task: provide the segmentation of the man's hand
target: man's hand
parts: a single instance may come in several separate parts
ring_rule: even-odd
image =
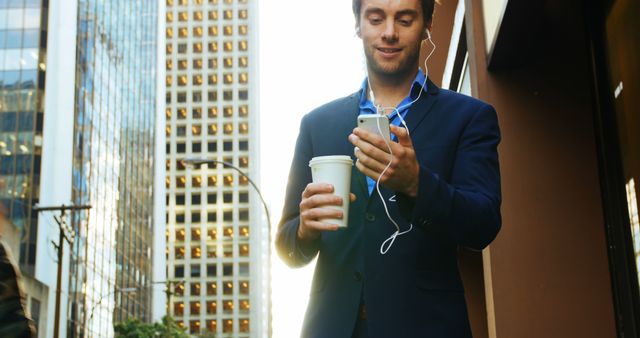
[[[338,225],[324,222],[321,219],[332,218],[337,218],[341,219],[344,213],[340,210],[326,207],[331,206],[342,206],[342,198],[334,194],[334,188],[331,184],[317,183],[309,183],[306,187],[302,194],[302,199],[299,206],[300,210],[300,222],[297,234],[298,239],[305,240],[312,240],[317,239],[320,235],[321,231],[337,231]],[[350,197],[351,202],[355,201],[355,195],[351,192]]]
[[[361,128],[355,128],[353,132],[349,137],[349,141],[356,147],[355,155],[357,159],[356,166],[361,172],[372,179],[377,180],[391,159],[391,164],[380,180],[381,184],[388,188],[405,194],[412,197],[417,195],[419,183],[419,166],[411,140],[406,129],[391,125],[390,130],[397,137],[398,142],[390,141],[388,146],[384,139],[379,134],[370,132]],[[391,154],[389,153],[389,145],[391,149]]]

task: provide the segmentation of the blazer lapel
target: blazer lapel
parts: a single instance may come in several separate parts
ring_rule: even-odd
[[[406,123],[410,133],[412,133],[430,112],[437,99],[439,88],[428,79],[427,82],[427,95],[423,96],[410,107],[405,119],[405,123]]]

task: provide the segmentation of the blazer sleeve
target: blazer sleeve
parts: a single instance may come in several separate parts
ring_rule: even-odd
[[[297,233],[299,225],[299,205],[301,201],[301,196],[307,184],[311,182],[311,172],[308,166],[309,161],[313,156],[313,150],[307,120],[307,115],[302,120],[295,148],[295,152],[290,170],[282,216],[278,226],[275,242],[276,250],[283,261],[288,265],[292,267],[297,267],[306,265],[315,257],[319,250],[320,239],[313,241],[302,241],[297,238]]]
[[[483,249],[495,238],[501,226],[501,216],[500,209],[501,199],[500,176],[497,147],[501,139],[496,112],[492,106],[484,105],[471,118],[463,130],[457,146],[450,182],[445,181],[438,175],[421,166],[419,174],[419,185],[417,197],[413,198],[398,193],[398,204],[401,212],[412,224],[445,232],[459,245],[476,249]]]

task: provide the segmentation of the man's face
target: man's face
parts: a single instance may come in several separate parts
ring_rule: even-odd
[[[420,0],[362,0],[358,35],[362,40],[369,73],[384,77],[399,78],[406,76],[413,76],[418,66],[421,41],[425,38],[425,31],[426,27],[422,12]]]

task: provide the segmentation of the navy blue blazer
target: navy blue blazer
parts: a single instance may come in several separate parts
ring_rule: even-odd
[[[302,120],[288,182],[285,204],[276,239],[276,248],[281,258],[291,267],[302,266],[318,256],[309,302],[302,330],[302,337],[337,338],[351,338],[361,300],[366,304],[369,337],[441,337],[451,338],[471,336],[462,284],[457,265],[457,247],[484,248],[495,238],[501,226],[500,206],[501,202],[499,166],[497,148],[500,136],[496,112],[490,105],[473,98],[439,88],[428,80],[428,91],[410,108],[406,120],[420,166],[418,195],[414,198],[380,187],[392,216],[404,231],[413,223],[413,230],[397,238],[386,255],[381,255],[380,246],[396,229],[386,216],[380,199],[375,190],[369,197],[365,176],[353,166],[351,189],[358,199],[350,205],[348,227],[334,232],[324,232],[318,240],[311,242],[297,241],[301,193],[312,180],[308,162],[313,156],[334,155],[353,155],[353,145],[346,139],[356,126],[359,92],[324,105],[305,115]]]

